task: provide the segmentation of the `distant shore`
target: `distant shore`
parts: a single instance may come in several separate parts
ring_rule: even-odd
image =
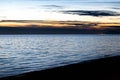
[[[120,34],[120,28],[114,29],[83,29],[69,28],[46,28],[32,27],[0,27],[0,34]]]
[[[32,72],[18,75],[14,76],[7,77],[3,78],[0,78],[0,80],[60,80],[58,79],[63,80],[89,80],[87,79],[92,80],[120,80],[120,56],[113,56],[115,57],[110,57],[99,59],[88,61],[83,62],[81,63],[73,64],[65,66],[63,66],[55,68],[45,70]]]

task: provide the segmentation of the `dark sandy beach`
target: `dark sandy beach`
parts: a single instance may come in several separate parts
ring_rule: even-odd
[[[81,63],[73,64],[65,66],[55,68],[39,71],[32,72],[19,75],[13,76],[2,78],[0,78],[0,80],[59,80],[57,79],[64,80],[87,80],[85,79],[90,80],[120,80],[120,56],[115,56],[113,57],[109,57],[95,60],[87,61]]]

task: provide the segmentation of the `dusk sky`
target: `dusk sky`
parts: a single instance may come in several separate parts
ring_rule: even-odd
[[[120,21],[120,1],[118,0],[1,0],[0,3],[0,26],[6,26],[13,25],[11,26],[23,25],[27,25],[31,23],[19,23],[18,21],[16,23],[16,20],[37,20],[52,21],[77,21],[88,22],[103,23],[107,23],[107,25],[119,25]],[[42,24],[44,23],[35,22],[31,22],[32,25],[33,24],[44,25],[46,24]],[[2,21],[4,20],[15,20],[15,22],[13,21],[12,22],[6,21]],[[61,26],[61,25],[57,23],[53,24],[56,25]],[[47,23],[46,25],[52,25],[51,24],[51,23]],[[67,25],[68,27],[68,24],[64,24],[65,26]],[[113,24],[116,23],[118,24]]]
[[[100,21],[104,21],[101,19],[104,19],[109,22],[111,22],[110,18],[114,19],[112,21],[115,22],[120,22],[119,17],[120,19],[120,15],[118,18],[118,16],[102,17],[103,18],[93,17],[95,18],[91,20],[91,16],[92,17],[94,16],[87,15],[81,16],[76,14],[72,14],[62,13],[62,11],[69,10],[101,10],[114,11],[120,13],[120,10],[114,9],[112,8],[118,8],[118,6],[120,2],[118,3],[119,0],[88,0],[57,0],[1,0],[0,5],[0,20],[6,20],[4,19],[11,20],[71,20],[86,21],[90,21],[88,20],[95,21],[93,20]],[[116,3],[108,3],[110,2],[118,2]],[[105,4],[104,2],[109,2]],[[102,2],[104,3],[101,3]],[[115,20],[116,19],[118,20]]]

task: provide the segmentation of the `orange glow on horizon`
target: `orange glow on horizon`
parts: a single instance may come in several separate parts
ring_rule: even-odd
[[[94,22],[90,23],[92,22],[87,22],[73,21],[18,21],[17,20],[13,21],[9,22],[11,21],[4,21],[2,22],[1,20],[0,25],[0,27],[47,27],[62,28],[74,28],[78,29],[83,28],[91,28],[100,29],[107,28],[111,28],[115,26],[116,28],[116,26],[119,27],[120,27],[120,23],[92,23]]]
[[[22,22],[24,23],[18,22],[0,22],[0,26],[5,27],[28,27],[34,25],[38,26],[39,27],[45,27],[49,26],[54,27],[61,27],[72,26],[74,25],[63,23],[53,23],[55,22],[51,23],[47,22],[46,23],[42,22],[31,22],[29,23],[30,22],[26,23]]]

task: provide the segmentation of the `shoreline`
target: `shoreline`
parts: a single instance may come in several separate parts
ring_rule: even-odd
[[[112,56],[114,57],[109,57],[93,60],[86,61],[84,62],[72,64],[64,66],[54,68],[38,71],[31,72],[18,75],[14,76],[7,77],[1,78],[0,79],[1,80],[59,80],[57,79],[64,80],[82,80],[80,79],[85,80],[87,79],[92,80],[120,80],[120,56]]]

